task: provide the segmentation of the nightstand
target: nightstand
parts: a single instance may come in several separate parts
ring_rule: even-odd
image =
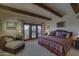
[[[77,48],[77,47],[79,40],[79,35],[75,35],[74,37],[73,35],[73,48]],[[77,42],[77,43],[76,44],[76,42]]]
[[[74,48],[79,50],[79,38],[78,40],[74,40]]]

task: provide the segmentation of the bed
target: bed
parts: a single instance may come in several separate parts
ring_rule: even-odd
[[[63,56],[66,55],[72,46],[73,41],[72,38],[73,35],[71,34],[73,33],[65,30],[55,30],[57,31],[53,31],[52,34],[53,35],[43,35],[39,37],[38,42],[40,45],[46,48],[50,51],[54,53],[59,56]],[[56,32],[63,33],[65,33],[63,35],[65,36],[62,37],[60,37],[60,35],[63,36],[61,35],[63,34],[58,34],[59,36],[57,36],[56,37]],[[68,35],[69,33],[69,38],[67,38],[65,37],[67,33]]]

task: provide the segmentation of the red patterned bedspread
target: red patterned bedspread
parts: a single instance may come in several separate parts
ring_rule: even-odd
[[[55,53],[57,55],[61,55],[59,56],[63,55],[66,55],[67,51],[68,52],[72,45],[73,40],[69,38],[70,39],[62,38],[54,36],[42,35],[44,36],[39,37],[38,42],[39,44],[47,48],[51,51]]]

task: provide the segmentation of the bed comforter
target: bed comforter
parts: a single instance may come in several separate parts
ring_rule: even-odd
[[[45,47],[52,52],[59,56],[61,56],[66,55],[68,51],[69,51],[72,46],[72,44],[73,40],[70,38],[62,38],[54,36],[42,35],[44,36],[39,37],[38,42],[39,44]]]

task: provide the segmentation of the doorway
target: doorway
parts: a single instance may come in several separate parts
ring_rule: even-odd
[[[25,40],[38,38],[42,33],[42,25],[40,24],[31,24],[25,23],[24,26],[24,38]]]

